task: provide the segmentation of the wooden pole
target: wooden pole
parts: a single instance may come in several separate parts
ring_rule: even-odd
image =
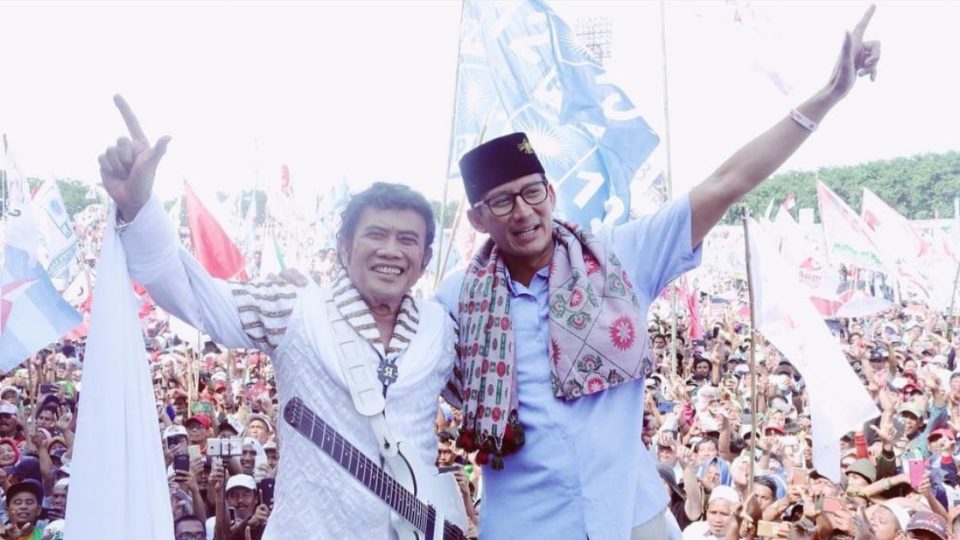
[[[756,311],[755,307],[754,284],[751,268],[751,255],[749,237],[748,211],[745,204],[741,209],[741,214],[744,228],[745,240],[745,253],[748,293],[750,312],[750,334],[751,340],[749,358],[751,394],[751,424],[750,461],[750,475],[748,485],[748,493],[752,492],[754,479],[756,472],[757,418],[758,420],[757,379],[757,374],[755,348],[756,348],[755,317]]]

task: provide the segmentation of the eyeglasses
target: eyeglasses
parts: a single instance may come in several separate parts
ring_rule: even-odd
[[[175,535],[175,540],[206,540],[206,534],[202,532],[183,532]]]
[[[547,181],[543,179],[522,187],[520,191],[508,193],[501,193],[477,203],[472,206],[477,209],[481,204],[485,204],[494,216],[501,217],[508,215],[514,210],[517,196],[523,199],[525,203],[531,206],[537,205],[546,200],[548,194]]]

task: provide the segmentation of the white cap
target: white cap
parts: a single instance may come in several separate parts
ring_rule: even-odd
[[[0,389],[0,397],[1,397],[5,394],[10,391],[15,392],[16,395],[19,400],[20,394],[20,390],[15,386],[9,385],[1,388]]]
[[[735,505],[741,502],[740,496],[734,488],[724,485],[719,485],[714,487],[709,497],[709,501],[718,500],[726,500]]]
[[[226,424],[230,426],[236,433],[238,435],[242,434],[244,430],[243,425],[235,418],[231,416],[227,416],[224,420],[220,425]]]
[[[910,515],[906,508],[897,504],[889,502],[884,502],[879,505],[889,510],[895,517],[900,527],[900,531],[905,531],[910,519]]]
[[[187,437],[187,432],[185,428],[181,425],[173,425],[168,427],[164,430],[163,435],[164,439],[177,436],[182,436]],[[0,408],[2,408],[1,404]]]
[[[62,478],[55,483],[54,488],[55,489],[61,487],[69,487],[69,478]]]
[[[249,428],[250,423],[254,420],[261,420],[267,427],[269,432],[273,433],[273,427],[269,417],[263,414],[259,413],[254,413],[247,417],[246,424]]]
[[[0,402],[0,414],[10,414],[16,416],[20,413],[16,406],[7,402]]]
[[[276,451],[277,450],[277,446],[275,442],[271,440],[267,442],[267,443],[263,445],[263,451],[272,450]]]
[[[226,486],[226,493],[233,489],[240,487],[252,490],[256,490],[256,483],[253,477],[245,474],[230,476]]]

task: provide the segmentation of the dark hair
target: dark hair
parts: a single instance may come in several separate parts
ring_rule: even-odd
[[[699,441],[698,441],[694,448],[694,452],[699,452],[702,445],[706,443],[712,443],[715,448],[719,449],[718,439],[711,436],[705,436]]]
[[[438,442],[445,443],[451,443],[455,441],[454,436],[450,432],[446,431],[442,431],[438,433]]]
[[[432,244],[436,233],[436,226],[432,208],[423,195],[405,185],[381,182],[376,182],[367,189],[352,196],[341,216],[341,225],[336,235],[338,241],[352,241],[361,215],[366,208],[371,207],[379,209],[411,210],[419,214],[425,220],[426,230],[425,248],[429,248]],[[340,265],[345,266],[341,260]]]
[[[205,522],[196,516],[191,514],[185,514],[178,518],[174,522],[174,532],[176,533],[177,528],[179,527],[181,523],[190,522],[192,521],[200,523],[203,528],[204,535],[206,532],[206,527]]]

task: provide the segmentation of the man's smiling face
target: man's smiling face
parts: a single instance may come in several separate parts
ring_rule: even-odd
[[[371,307],[384,304],[391,305],[398,304],[400,300],[412,287],[422,274],[430,254],[429,246],[425,245],[427,227],[422,216],[414,210],[384,209],[369,207],[362,212],[352,239],[342,239],[340,245],[341,257],[351,281],[367,304]]]

